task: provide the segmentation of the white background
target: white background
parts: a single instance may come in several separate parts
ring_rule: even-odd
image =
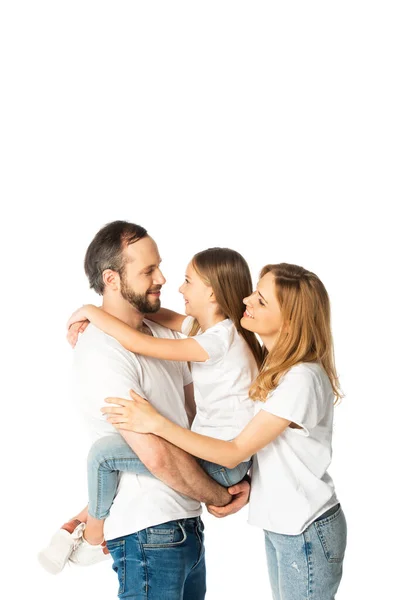
[[[162,297],[166,306],[182,310],[178,289],[187,263],[195,252],[217,244],[241,251],[250,264],[255,281],[260,268],[268,262],[295,262],[319,274],[331,296],[338,371],[346,397],[336,412],[332,474],[348,520],[349,542],[339,599],[396,597],[398,562],[398,497],[395,492],[398,476],[398,263],[396,206],[399,196],[399,22],[395,2],[277,2],[144,2],[30,1],[3,1],[0,10],[2,297],[2,416],[2,585],[8,598],[116,598],[117,582],[109,563],[82,570],[68,568],[56,578],[44,573],[36,563],[36,554],[56,528],[85,504],[85,439],[67,398],[68,374],[72,351],[64,340],[66,319],[75,307],[97,298],[89,291],[82,266],[85,249],[98,229],[110,220],[125,219],[144,225],[159,245],[167,281]],[[270,597],[261,531],[246,525],[246,511],[220,522],[206,514],[209,600]]]

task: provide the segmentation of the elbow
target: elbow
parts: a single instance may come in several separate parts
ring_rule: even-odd
[[[224,468],[232,469],[236,468],[242,461],[237,459],[238,458],[227,458],[226,462],[225,460],[222,466],[226,467]]]
[[[237,467],[241,463],[243,459],[242,457],[242,453],[240,449],[237,445],[234,439],[231,443],[231,447],[229,453],[223,463],[220,464],[229,469],[233,469]]]

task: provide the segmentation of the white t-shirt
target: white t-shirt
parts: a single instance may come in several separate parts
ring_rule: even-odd
[[[231,319],[225,319],[204,332],[193,337],[204,349],[210,357],[206,362],[192,362],[192,372],[194,384],[197,413],[192,425],[192,431],[215,438],[223,440],[230,440],[237,436],[254,416],[255,402],[249,399],[248,392],[250,385],[257,375],[258,371],[255,359],[243,337],[238,333]],[[190,331],[193,321],[193,317],[187,317],[182,326],[182,333],[187,335]]]
[[[330,381],[324,369],[318,363],[302,363],[292,367],[281,380],[276,389],[271,392],[265,402],[257,402],[256,411],[263,410],[296,423],[302,429],[288,428],[254,457],[249,513],[249,523],[272,532],[291,535],[300,534],[319,516],[337,504],[333,482],[327,472],[332,457],[332,429],[334,405],[334,395]]]
[[[184,405],[184,386],[192,382],[192,378],[186,363],[161,360],[134,354],[125,349],[114,339],[90,324],[80,339],[74,352],[73,372],[75,387],[74,395],[83,414],[92,442],[105,435],[119,435],[118,431],[108,422],[100,410],[105,405],[104,399],[109,396],[130,399],[129,392],[130,388],[151,401],[158,411],[174,422],[183,427],[188,428],[188,421]],[[105,522],[105,538],[109,540],[130,534],[151,526],[177,519],[197,516],[202,512],[200,503],[176,492],[156,478],[130,473],[122,473],[117,493],[108,518]],[[157,323],[145,321],[155,337],[174,338],[180,337]]]

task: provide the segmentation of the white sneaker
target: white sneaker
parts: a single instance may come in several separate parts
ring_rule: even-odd
[[[71,534],[64,529],[59,529],[53,536],[48,546],[38,553],[38,561],[45,570],[52,574],[57,574],[62,571],[75,547],[80,543],[85,525],[84,523],[80,523]]]
[[[69,561],[80,566],[88,566],[110,559],[111,556],[104,542],[102,544],[94,545],[88,543],[83,536],[82,536],[78,544],[74,548],[69,558]]]

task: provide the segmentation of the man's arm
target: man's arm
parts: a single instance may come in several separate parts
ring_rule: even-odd
[[[232,496],[232,500],[229,504],[222,507],[218,507],[213,505],[207,505],[207,510],[214,516],[218,518],[222,518],[235,513],[242,509],[249,501],[251,481],[249,476],[247,474],[241,482],[227,489]]]
[[[185,408],[189,423],[189,427],[191,427],[197,411],[195,400],[193,383],[184,386]]]
[[[227,489],[215,482],[200,466],[194,457],[158,437],[151,434],[138,434],[127,431],[120,431],[125,440],[153,475],[178,492],[202,502],[219,507],[224,506],[230,502],[232,498]]]
[[[121,432],[125,440],[153,475],[178,492],[197,500],[203,502],[217,506],[224,506],[230,502],[231,496],[225,487],[221,486],[205,473],[194,457],[159,437],[151,434],[143,434],[127,431]],[[101,356],[92,357],[86,362],[84,370],[84,378],[89,382],[90,396],[93,400],[90,403],[90,412],[106,435],[112,427],[101,413],[105,397],[112,395],[129,398],[129,389],[133,388],[139,392],[142,392],[135,370],[127,352],[118,346],[114,346],[110,344],[106,350],[102,349]]]

